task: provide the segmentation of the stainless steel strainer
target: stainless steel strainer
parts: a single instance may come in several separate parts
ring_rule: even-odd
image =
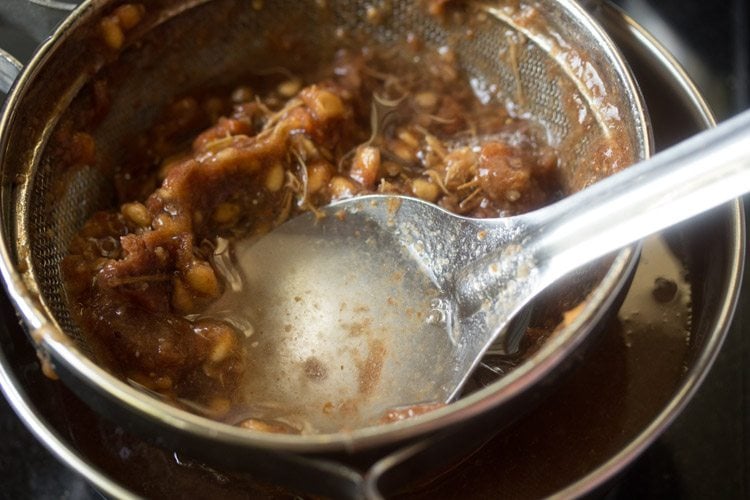
[[[501,379],[447,407],[415,420],[335,434],[302,436],[270,435],[233,428],[171,407],[127,385],[99,367],[71,318],[61,281],[60,263],[73,235],[93,212],[113,205],[112,167],[125,155],[128,138],[147,129],[167,102],[200,89],[237,83],[247,73],[258,73],[281,66],[295,74],[329,60],[351,33],[384,45],[413,35],[432,47],[451,46],[480,98],[503,100],[515,114],[530,117],[547,127],[550,143],[560,149],[565,186],[574,192],[626,165],[616,162],[600,162],[609,147],[622,152],[611,156],[635,162],[650,154],[650,134],[638,90],[614,45],[575,2],[563,0],[449,2],[446,16],[431,15],[429,6],[440,7],[440,1],[334,1],[156,0],[144,2],[146,17],[126,34],[123,48],[114,51],[102,42],[100,20],[123,2],[95,0],[85,2],[41,49],[18,80],[6,106],[1,125],[3,238],[2,270],[5,283],[41,353],[70,387],[101,412],[157,437],[163,443],[198,454],[204,458],[271,473],[257,458],[273,457],[277,463],[288,463],[289,453],[308,455],[383,450],[437,431],[486,425],[493,429],[511,419],[544,392],[612,306],[628,278],[637,252],[628,248],[601,266],[582,272],[536,309],[553,316],[585,298],[582,311],[523,363]],[[84,129],[95,135],[97,163],[69,168],[54,144],[55,134]],[[455,22],[452,8],[460,12],[461,22]]]

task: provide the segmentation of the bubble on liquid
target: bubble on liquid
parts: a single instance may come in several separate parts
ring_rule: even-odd
[[[673,280],[661,277],[657,277],[654,281],[652,292],[652,295],[655,300],[660,303],[667,303],[672,301],[678,293],[678,284]]]
[[[440,298],[435,298],[430,301],[430,310],[426,316],[426,322],[431,325],[441,325],[446,324],[449,316],[450,304],[446,299]]]
[[[445,322],[444,314],[440,311],[433,309],[427,314],[426,319],[426,323],[433,325],[441,324]]]
[[[168,203],[164,205],[163,210],[167,213],[173,217],[178,215],[179,213],[177,206],[171,203]]]

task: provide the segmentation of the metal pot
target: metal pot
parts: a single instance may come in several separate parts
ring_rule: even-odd
[[[688,270],[694,279],[693,321],[684,374],[668,393],[639,393],[632,396],[654,401],[655,413],[647,417],[626,435],[602,436],[603,440],[613,444],[612,452],[600,448],[571,449],[566,451],[566,459],[573,462],[594,454],[593,468],[585,469],[584,477],[566,476],[564,471],[551,473],[544,485],[533,488],[523,474],[525,463],[536,464],[528,472],[553,466],[543,447],[521,446],[513,449],[515,457],[524,458],[526,454],[536,453],[534,461],[522,460],[514,468],[521,473],[507,483],[498,484],[487,480],[488,489],[494,484],[513,497],[513,492],[536,491],[538,495],[547,495],[567,486],[561,495],[565,497],[585,494],[614,476],[663,431],[687,403],[709,368],[722,342],[736,303],[742,266],[744,243],[743,213],[739,203],[733,202],[692,223],[672,231],[672,238],[684,243],[684,256]],[[658,44],[623,14],[606,5],[595,13],[635,66],[636,76],[643,79],[644,92],[649,103],[659,110],[654,113],[657,144],[663,147],[676,138],[712,124],[711,114],[695,89],[675,62]],[[12,364],[3,363],[0,382],[15,408],[37,435],[65,461],[75,467],[105,492],[118,497],[129,495],[101,473],[119,478],[124,476],[107,469],[107,462],[101,458],[102,443],[95,440],[89,447],[80,442],[71,446],[66,436],[91,434],[84,419],[74,412],[65,427],[56,427],[63,436],[58,435],[49,427],[61,407],[70,412],[70,405],[53,397],[58,390],[56,384],[42,380],[38,373],[20,370],[22,346],[10,347],[24,340],[17,335],[8,338],[3,334],[3,346]],[[381,462],[369,477],[387,491],[418,466],[408,460],[417,452],[430,449],[428,440],[424,445],[404,449]],[[562,430],[574,428],[575,412],[554,412],[554,403],[579,393],[590,393],[586,380],[578,377],[555,393],[561,396],[544,405],[551,413],[550,418],[541,422],[555,423]],[[471,473],[494,477],[508,475],[496,470],[503,462],[493,462],[492,468],[484,467]],[[425,461],[431,467],[438,467],[441,456],[433,452]],[[130,484],[132,491],[154,496],[156,490],[141,490],[139,484]],[[525,421],[504,434],[523,434]],[[612,399],[613,408],[619,396],[608,391],[599,396]],[[526,429],[526,441],[534,441],[534,433]],[[536,421],[545,408],[540,408],[529,422]],[[597,356],[608,351],[605,346],[596,351]],[[48,386],[50,392],[38,391],[39,386]],[[488,461],[486,454],[480,454],[479,461]],[[447,448],[452,456],[456,450],[449,444]],[[522,435],[514,443],[524,443]],[[143,481],[154,480],[144,474]],[[594,359],[583,363],[590,366]],[[222,486],[216,486],[218,495]],[[584,365],[580,372],[587,373]]]
[[[60,313],[66,306],[59,295],[48,291],[58,285],[45,280],[52,275],[38,270],[57,266],[60,252],[44,253],[44,238],[33,242],[22,237],[27,226],[42,223],[52,211],[81,220],[96,208],[98,201],[80,195],[81,184],[100,183],[105,192],[106,179],[70,178],[67,191],[55,201],[60,205],[34,210],[32,198],[37,195],[39,171],[48,167],[46,145],[57,123],[70,109],[80,105],[79,93],[93,78],[108,77],[125,79],[131,71],[163,77],[178,70],[141,54],[159,54],[154,44],[154,30],[180,31],[168,21],[175,16],[192,16],[194,21],[202,19],[195,13],[206,8],[207,2],[156,2],[149,6],[151,16],[142,31],[135,30],[124,52],[115,54],[96,46],[99,20],[113,8],[116,2],[97,0],[84,3],[43,46],[17,82],[6,105],[0,132],[3,179],[3,274],[6,285],[43,357],[49,360],[62,380],[101,413],[150,435],[162,444],[177,447],[217,463],[245,466],[271,479],[291,481],[296,486],[311,488],[313,492],[357,494],[363,491],[362,479],[350,469],[327,459],[343,459],[348,463],[367,462],[399,446],[413,444],[413,451],[428,450],[431,456],[441,455],[441,443],[454,454],[462,452],[455,444],[457,431],[467,451],[540,400],[574,360],[596,326],[615,309],[635,263],[635,252],[627,250],[618,255],[587,302],[580,317],[506,377],[448,407],[417,420],[390,426],[324,436],[270,436],[227,428],[154,401],[109,375],[90,360],[72,340],[61,332],[75,330]],[[146,122],[153,108],[140,107],[138,120],[127,121],[127,107],[106,117],[100,134],[116,134],[123,126]],[[147,84],[153,102],[167,102],[179,85],[165,86],[154,80]],[[201,75],[203,80],[216,76],[212,60],[202,61],[198,53],[190,66],[211,69],[215,73]],[[618,76],[631,93],[637,94],[623,64],[615,69]],[[591,276],[580,278],[582,290],[588,288]],[[635,108],[636,119],[642,126],[646,118]],[[69,234],[53,234],[53,238],[65,240]],[[92,57],[80,57],[82,49],[89,50]],[[599,42],[606,45],[606,36],[598,32]],[[124,85],[122,92],[138,90]],[[76,225],[67,224],[66,232]]]

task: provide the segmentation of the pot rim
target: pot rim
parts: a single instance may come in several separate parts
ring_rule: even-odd
[[[731,209],[732,231],[730,267],[726,299],[718,313],[706,344],[692,365],[666,407],[623,449],[591,472],[555,494],[555,498],[576,498],[591,492],[613,480],[624,468],[644,452],[672,423],[692,399],[715,361],[727,335],[739,299],[744,268],[746,248],[746,227],[744,206],[740,198],[721,206]],[[698,89],[683,67],[667,50],[663,45],[622,9],[608,1],[598,17],[613,19],[622,24],[625,29],[658,60],[662,67],[670,72],[683,93],[690,98],[706,129],[716,126],[715,116]]]

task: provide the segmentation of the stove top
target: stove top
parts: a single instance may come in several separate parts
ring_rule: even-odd
[[[696,396],[667,432],[643,454],[604,496],[609,499],[644,498],[750,498],[750,337],[743,332],[750,329],[750,282],[746,281],[737,312],[721,353]],[[745,0],[725,0],[719,9],[715,3],[696,0],[618,0],[618,4],[641,23],[677,57],[689,73],[720,120],[750,106],[748,69],[750,62],[748,31],[748,6]],[[0,442],[0,498],[61,498],[92,499],[101,497],[86,481],[58,461],[29,433],[4,400],[0,397],[0,429],[4,438]],[[66,8],[77,2],[49,0],[0,0],[0,45],[23,62],[28,60],[39,42],[47,35]],[[43,3],[61,10],[52,16]],[[9,323],[16,318],[5,317]]]

